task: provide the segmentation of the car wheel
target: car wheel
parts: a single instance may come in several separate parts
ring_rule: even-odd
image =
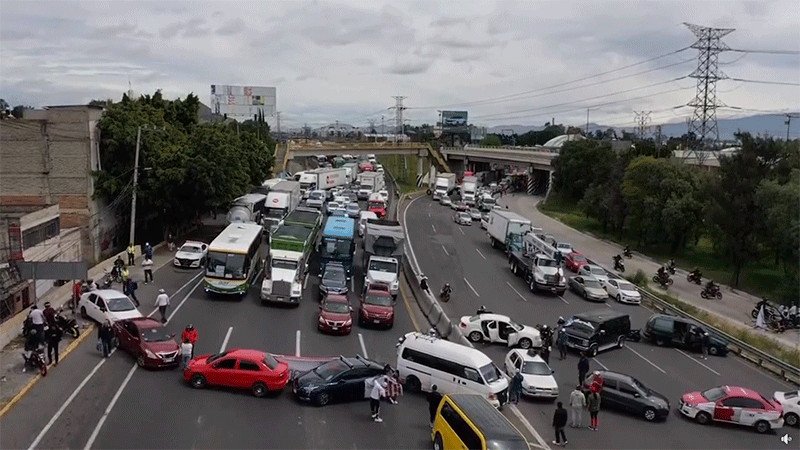
[[[252,392],[255,397],[260,398],[264,397],[267,394],[268,390],[266,386],[262,383],[255,383],[252,387]]]
[[[594,357],[597,355],[598,350],[598,346],[595,344],[594,344],[589,347],[588,352],[589,356]]]
[[[476,343],[481,342],[482,338],[483,340],[483,335],[478,331],[474,331],[470,333],[469,334],[469,340],[472,342]]]
[[[535,280],[532,278],[531,278],[529,287],[532,292],[536,292],[537,288]]]
[[[441,434],[437,432],[434,439],[433,446],[434,450],[444,450],[443,442]]]
[[[618,303],[622,303],[621,296],[619,293],[616,297],[616,299]]]
[[[656,417],[656,411],[652,408],[648,407],[647,409],[646,407],[643,413],[643,417],[648,421],[654,421]]]
[[[762,420],[757,422],[756,423],[754,427],[757,432],[761,434],[767,433],[771,428],[768,422]]]
[[[794,427],[798,425],[799,420],[798,419],[798,415],[793,413],[790,413],[784,416],[785,424],[788,426]]]
[[[660,338],[656,338],[655,341],[656,345],[659,346],[663,346],[665,345],[665,341],[664,340]]]
[[[202,389],[203,388],[207,385],[207,381],[205,377],[203,375],[195,373],[190,379],[191,386],[198,389]]]
[[[421,383],[418,378],[412,375],[406,378],[405,385],[406,390],[410,392],[421,392]]]
[[[695,417],[695,419],[698,423],[702,425],[706,425],[710,423],[711,421],[711,416],[707,413],[702,411],[697,413]]]
[[[625,344],[625,337],[621,335],[617,337],[617,347],[619,348],[623,348]]]
[[[532,342],[531,340],[527,338],[524,338],[519,341],[519,347],[523,349],[528,349],[532,346]]]
[[[719,351],[719,349],[718,348],[714,346],[710,346],[708,349],[708,353],[715,356],[718,355]]]
[[[327,392],[323,392],[319,394],[318,394],[316,398],[315,402],[317,406],[323,406],[327,405],[330,401],[330,396]]]
[[[80,312],[83,319],[89,319],[89,317],[87,313],[86,308],[83,306],[81,306]]]
[[[142,368],[144,368],[145,364],[145,362],[144,355],[142,355],[140,354],[137,358],[137,365]]]
[[[587,291],[586,293],[585,291],[583,294],[584,299],[588,301],[589,300],[588,295]]]

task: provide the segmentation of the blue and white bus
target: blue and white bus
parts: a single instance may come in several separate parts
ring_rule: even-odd
[[[235,222],[230,224],[212,242],[209,247],[207,265],[204,280],[204,290],[208,293],[231,294],[245,295],[256,277],[263,261],[262,236],[263,227],[259,224]]]
[[[323,230],[319,245],[319,251],[320,269],[322,270],[328,262],[332,261],[341,262],[347,271],[348,276],[352,276],[353,270],[353,263],[355,250],[356,230],[354,218],[335,216],[329,216]]]

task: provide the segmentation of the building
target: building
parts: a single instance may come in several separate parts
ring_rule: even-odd
[[[100,133],[97,124],[103,112],[103,107],[87,105],[52,106],[39,110],[26,110],[22,119],[9,118],[0,122],[0,207],[42,208],[57,204],[59,229],[77,229],[80,236],[80,259],[92,265],[110,254],[113,231],[118,221],[100,199],[94,199],[94,179],[92,172],[100,169],[99,147]]]

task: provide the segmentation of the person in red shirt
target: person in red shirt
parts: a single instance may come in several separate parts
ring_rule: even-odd
[[[192,324],[188,324],[182,333],[181,338],[181,342],[189,341],[192,345],[192,358],[194,353],[195,344],[198,338],[198,333]]]

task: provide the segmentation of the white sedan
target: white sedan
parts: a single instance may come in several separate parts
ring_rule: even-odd
[[[389,200],[389,195],[388,191],[384,189],[385,190],[379,190],[378,193],[384,201],[384,202],[388,202]]]
[[[540,356],[528,350],[512,349],[506,356],[504,361],[506,373],[512,378],[519,369],[523,377],[523,394],[535,397],[547,398],[554,400],[558,397],[559,391],[558,385],[553,375],[554,371],[549,366]]]
[[[622,279],[608,279],[605,284],[606,291],[610,297],[614,298],[618,302],[632,304],[641,304],[641,295],[634,285]]]
[[[179,267],[195,268],[203,266],[206,260],[208,251],[208,244],[195,241],[186,241],[176,253],[173,261],[173,265]]]
[[[514,322],[507,316],[498,314],[485,313],[477,315],[460,317],[460,330],[470,341],[475,342],[487,341],[493,343],[503,343],[510,347],[517,346],[524,349],[541,346],[541,339],[539,331],[533,327],[521,325]]]
[[[784,392],[778,391],[774,393],[773,397],[781,406],[783,410],[783,417],[786,425],[794,427],[798,426],[800,415],[800,391],[794,390],[796,391],[788,391]]]
[[[577,273],[579,275],[588,276],[592,276],[601,284],[604,288],[609,279],[607,272],[599,266],[590,264],[586,264],[581,266]]]
[[[104,323],[107,319],[113,322],[120,320],[143,317],[134,304],[126,295],[121,292],[110,289],[104,290],[95,290],[83,294],[78,304],[79,310],[81,314],[84,318],[90,318],[100,323]]]

